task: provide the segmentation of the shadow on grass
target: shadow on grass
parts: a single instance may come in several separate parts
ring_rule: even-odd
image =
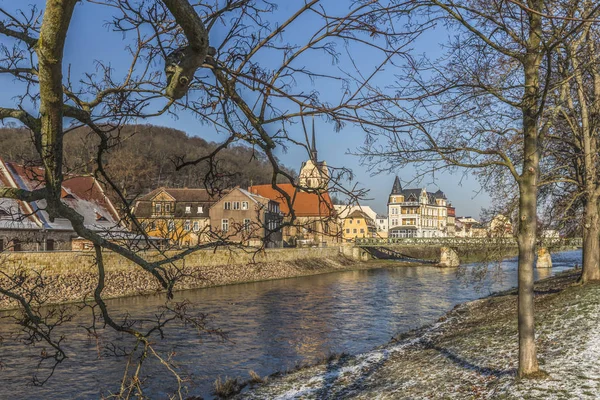
[[[513,368],[509,369],[495,369],[477,365],[467,360],[447,349],[436,345],[432,343],[423,343],[425,349],[435,350],[461,368],[477,372],[479,374],[485,376],[492,376],[496,378],[500,378],[504,376],[516,376],[517,370]]]

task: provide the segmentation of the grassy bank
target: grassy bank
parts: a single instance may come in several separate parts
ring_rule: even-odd
[[[299,370],[287,375],[270,377],[267,384],[256,386],[252,391],[241,394],[239,398],[252,399],[300,398],[305,399],[414,399],[419,398],[442,399],[560,399],[583,398],[595,399],[600,391],[600,335],[597,324],[600,313],[600,285],[572,286],[579,273],[569,272],[536,283],[536,318],[538,353],[541,366],[550,376],[544,379],[519,381],[515,380],[517,361],[516,291],[511,291],[458,306],[433,325],[399,336],[387,345],[362,355],[333,358],[319,365]]]

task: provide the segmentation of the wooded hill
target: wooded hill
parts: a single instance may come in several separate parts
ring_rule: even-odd
[[[253,184],[266,184],[271,182],[272,167],[264,155],[246,146],[232,145],[218,153],[213,162],[206,161],[196,165],[186,166],[177,172],[175,163],[182,158],[186,160],[193,160],[211,153],[218,147],[217,143],[207,141],[199,137],[188,136],[185,132],[167,127],[147,125],[127,125],[111,133],[110,149],[103,156],[104,168],[112,179],[130,200],[161,186],[199,188],[207,187],[221,189],[238,185],[244,189]],[[87,129],[80,128],[66,133],[64,142],[65,172],[72,174],[94,174],[96,167],[97,148],[99,141],[98,137]],[[39,156],[34,147],[30,130],[18,127],[0,128],[0,155],[3,159],[23,164],[39,163]],[[295,175],[293,170],[286,171]]]

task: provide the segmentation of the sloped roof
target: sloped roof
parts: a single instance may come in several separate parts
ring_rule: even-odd
[[[391,195],[395,195],[402,194],[403,190],[399,179],[398,176],[396,176],[394,181],[391,193]]]
[[[63,183],[61,193],[62,201],[84,217],[84,224],[87,228],[99,231],[119,228],[120,219],[116,210],[94,177],[88,176],[66,177]],[[24,189],[29,191],[42,188],[45,183],[42,169],[38,167],[26,166],[0,160],[10,179],[5,176],[2,180],[2,185]],[[40,200],[31,202],[20,202],[20,211],[24,214],[33,214],[32,218],[38,223],[38,227],[42,227],[46,229],[67,230],[72,230],[72,224],[66,219],[60,217],[51,222],[46,210],[46,200]]]
[[[277,187],[286,193],[290,198],[293,209],[297,217],[309,217],[313,216],[320,217],[330,217],[334,212],[334,207],[328,192],[320,193],[321,194],[300,191],[291,184],[278,184]],[[270,185],[256,185],[250,187],[248,191],[276,201],[280,203],[280,210],[286,216],[290,214],[289,206],[285,196],[275,189]]]
[[[199,188],[172,188],[160,187],[141,197],[138,201],[150,201],[158,194],[163,191],[167,193],[171,196],[178,202],[216,202],[221,196],[217,194],[211,194],[207,189]]]
[[[366,213],[360,210],[355,210],[349,214],[346,218],[362,218],[366,220],[372,220]]]

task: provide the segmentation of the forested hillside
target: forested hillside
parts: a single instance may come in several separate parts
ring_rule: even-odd
[[[270,183],[272,171],[271,165],[262,154],[247,147],[232,145],[218,153],[213,162],[203,162],[197,165],[190,165],[176,172],[176,162],[182,158],[188,161],[210,154],[219,144],[196,137],[192,137],[181,131],[165,127],[146,125],[129,125],[111,133],[112,141],[111,146],[103,157],[105,170],[128,198],[133,198],[160,186],[179,187],[213,187],[224,188],[234,186],[246,187],[252,184]],[[96,151],[99,140],[97,136],[84,129],[76,129],[65,135],[65,169],[67,173],[84,174],[94,174]],[[25,164],[39,163],[39,157],[35,150],[30,132],[26,128],[6,127],[0,129],[0,156],[6,160]]]

